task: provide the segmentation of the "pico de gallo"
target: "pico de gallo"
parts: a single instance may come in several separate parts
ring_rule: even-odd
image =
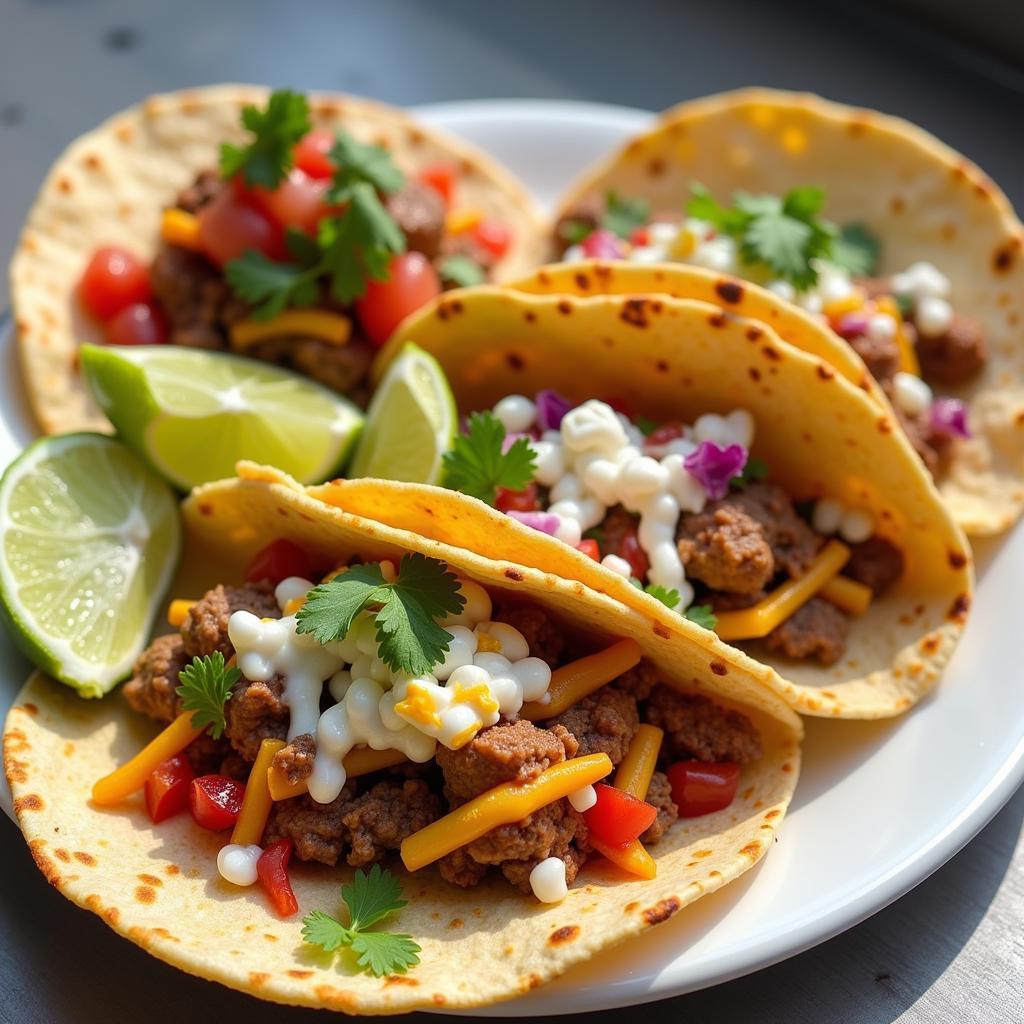
[[[150,263],[123,247],[102,244],[94,251],[81,276],[77,297],[87,313],[102,325],[109,344],[130,345],[167,343],[231,352],[291,367],[364,404],[367,373],[375,348],[383,344],[401,320],[447,288],[483,282],[514,241],[511,227],[460,201],[460,168],[454,161],[401,170],[383,147],[360,143],[342,128],[337,133],[314,128],[306,96],[284,90],[272,93],[265,107],[246,106],[240,117],[249,137],[243,145],[222,144],[219,167],[204,169],[163,211],[159,248]]]

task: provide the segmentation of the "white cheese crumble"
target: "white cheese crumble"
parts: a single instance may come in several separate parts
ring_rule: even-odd
[[[539,901],[545,903],[558,903],[566,898],[568,891],[564,862],[559,857],[549,857],[536,865],[530,873],[529,878],[532,891]]]
[[[839,534],[848,543],[855,544],[865,542],[875,533],[875,522],[872,514],[863,509],[852,508],[833,498],[820,498],[812,510],[811,523],[816,532],[825,535]]]
[[[929,409],[933,400],[933,394],[931,388],[919,377],[914,374],[900,371],[896,373],[893,380],[893,398],[896,405],[906,414],[913,417],[921,415]]]
[[[570,804],[577,812],[582,813],[594,806],[597,802],[597,795],[593,785],[588,785],[569,794],[568,799]]]
[[[263,851],[259,845],[242,845],[229,843],[220,849],[217,858],[218,871],[226,881],[239,886],[252,886],[257,880],[257,863]]]

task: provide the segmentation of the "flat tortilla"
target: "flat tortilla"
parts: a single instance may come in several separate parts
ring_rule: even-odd
[[[220,85],[155,96],[117,115],[71,144],[52,167],[30,212],[10,269],[11,293],[22,368],[31,405],[45,434],[82,430],[111,430],[83,384],[78,364],[78,344],[83,341],[103,342],[101,331],[82,310],[74,295],[78,280],[93,251],[102,244],[122,244],[148,262],[158,249],[161,213],[202,169],[216,167],[220,143],[245,137],[238,118],[243,105],[265,103],[270,90],[258,86]],[[402,170],[410,172],[436,161],[456,162],[460,168],[459,201],[511,226],[514,243],[494,271],[499,278],[521,275],[541,261],[545,246],[542,221],[531,197],[513,175],[481,152],[417,121],[401,110],[364,99],[337,94],[314,94],[309,97],[315,127],[348,130],[355,138],[387,147]]]

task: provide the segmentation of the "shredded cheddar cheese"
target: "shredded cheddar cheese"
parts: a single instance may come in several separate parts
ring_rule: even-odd
[[[168,611],[167,620],[168,624],[176,628],[182,626],[190,610],[197,602],[190,599],[174,599],[170,604]]]
[[[921,370],[915,348],[907,334],[899,307],[894,298],[887,295],[877,299],[876,304],[880,312],[888,314],[896,323],[895,339],[899,353],[899,370],[921,377]]]
[[[468,207],[462,207],[449,212],[446,217],[445,224],[446,233],[454,235],[467,232],[476,227],[482,221],[482,212],[476,208]]]
[[[268,771],[273,761],[274,755],[286,745],[284,740],[267,738],[262,741],[247,782],[241,807],[232,832],[230,843],[243,846],[260,844],[273,802],[268,785]]]
[[[641,800],[645,800],[656,765],[662,744],[664,734],[662,729],[648,724],[641,724],[617,770],[613,783],[616,788],[620,789]]]
[[[597,839],[591,832],[587,841],[600,853],[621,869],[644,880],[650,880],[656,877],[657,867],[656,862],[638,838],[622,846],[614,846]]]
[[[342,759],[348,778],[357,777],[398,765],[406,761],[406,756],[402,751],[391,749],[377,750],[367,747],[361,747],[352,750]],[[301,795],[307,791],[306,779],[293,783],[289,782],[285,774],[269,766],[266,773],[267,783],[271,799],[277,801]]]
[[[230,340],[233,348],[243,350],[270,338],[294,335],[309,336],[334,345],[341,346],[347,343],[351,334],[352,324],[348,317],[324,310],[308,309],[291,309],[280,313],[269,320],[263,321],[248,319],[233,324],[230,329]]]
[[[188,249],[198,251],[200,247],[199,226],[199,220],[195,215],[177,208],[168,208],[163,211],[161,223],[161,236],[164,241]]]
[[[836,575],[825,583],[818,592],[819,595],[850,614],[857,616],[864,614],[870,605],[873,598],[873,591],[864,584],[844,576]]]

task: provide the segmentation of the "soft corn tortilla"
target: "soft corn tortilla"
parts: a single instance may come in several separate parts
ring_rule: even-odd
[[[682,210],[693,182],[703,183],[723,202],[736,190],[780,194],[797,185],[813,184],[826,189],[825,215],[839,223],[863,223],[882,240],[881,273],[899,271],[916,261],[931,261],[951,279],[953,307],[982,321],[992,350],[989,364],[975,382],[951,393],[968,401],[974,439],[957,445],[955,457],[938,486],[958,522],[970,535],[996,535],[1015,523],[1024,505],[1024,229],[1003,192],[977,166],[917,126],[877,112],[835,104],[812,95],[751,88],[682,104],[664,113],[653,130],[630,141],[571,186],[559,207],[559,216],[611,190],[648,199],[653,209]],[[648,276],[645,291],[659,290]]]
[[[340,885],[352,872],[293,862],[291,874],[301,915],[283,922],[269,912],[260,889],[242,891],[220,880],[214,861],[223,839],[194,826],[186,814],[152,827],[138,796],[119,809],[102,811],[88,804],[91,783],[137,752],[154,729],[116,696],[86,703],[40,674],[31,678],[8,716],[4,738],[5,764],[21,826],[40,869],[69,899],[101,916],[111,927],[171,965],[265,999],[359,1013],[396,1013],[421,1008],[462,1008],[492,1003],[525,993],[602,950],[673,916],[686,905],[744,873],[771,847],[798,778],[801,725],[794,713],[726,650],[721,658],[674,625],[664,626],[581,585],[506,560],[490,561],[464,548],[454,548],[349,515],[307,494],[298,484],[274,470],[243,464],[242,479],[204,486],[184,504],[193,564],[205,571],[207,584],[239,576],[248,558],[271,539],[287,537],[324,559],[397,557],[408,550],[444,559],[452,568],[493,591],[520,592],[568,627],[601,641],[633,636],[667,681],[748,713],[761,731],[766,754],[744,769],[736,801],[724,812],[678,823],[652,851],[659,865],[655,881],[632,881],[604,862],[586,868],[563,904],[542,906],[499,880],[465,891],[444,883],[433,867],[401,878],[409,903],[391,927],[412,934],[423,948],[420,964],[404,976],[379,979],[355,971],[346,955],[323,955],[301,941],[301,916],[316,908],[338,913]]]
[[[973,575],[969,546],[892,416],[823,359],[789,345],[765,322],[728,313],[710,303],[664,296],[535,296],[483,287],[451,294],[406,322],[382,353],[376,373],[382,373],[408,340],[436,356],[447,374],[461,413],[490,408],[504,395],[555,388],[574,401],[613,396],[654,421],[692,420],[701,413],[748,409],[757,420],[753,453],[766,461],[772,477],[797,501],[829,495],[872,512],[877,530],[905,552],[905,577],[852,624],[845,657],[831,667],[785,659],[755,642],[743,643],[745,655],[673,612],[587,556],[460,493],[377,481],[341,481],[314,488],[312,492],[348,510],[452,544],[462,544],[489,558],[508,558],[578,581],[701,641],[719,657],[737,657],[801,713],[832,717],[873,718],[896,715],[920,700],[938,679],[962,631],[970,605]]]
[[[24,378],[33,409],[45,433],[111,429],[84,387],[76,354],[80,341],[103,341],[101,330],[85,314],[74,296],[78,280],[93,251],[102,244],[122,244],[148,262],[159,245],[161,213],[200,170],[216,167],[220,143],[244,138],[238,115],[245,104],[264,104],[270,90],[260,86],[220,85],[155,96],[116,115],[70,145],[53,166],[32,208],[11,266],[11,293]],[[499,278],[522,274],[540,262],[545,243],[542,221],[525,187],[509,172],[473,147],[419,123],[403,111],[368,100],[337,94],[312,94],[309,99],[315,128],[344,129],[361,141],[384,145],[407,174],[436,161],[456,162],[460,168],[459,202],[512,227],[513,245],[494,271]]]

